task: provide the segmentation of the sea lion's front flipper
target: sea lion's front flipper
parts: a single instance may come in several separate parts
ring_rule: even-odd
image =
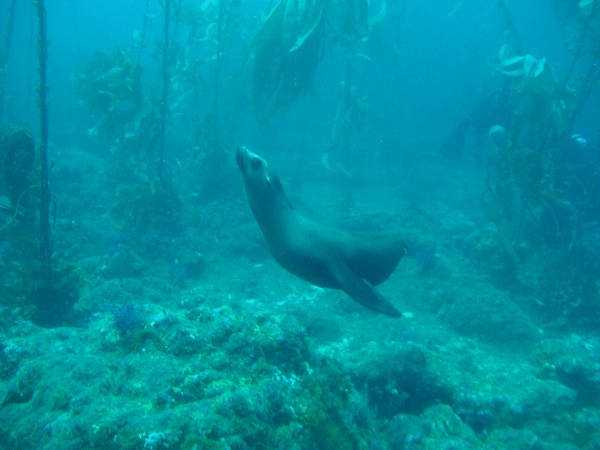
[[[401,317],[402,314],[389,302],[367,281],[356,274],[349,268],[345,264],[341,263],[332,268],[332,274],[336,279],[340,286],[340,288],[356,301],[367,307],[379,312],[395,317]]]

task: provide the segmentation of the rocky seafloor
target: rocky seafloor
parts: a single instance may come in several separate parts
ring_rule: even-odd
[[[19,265],[15,224],[3,244],[2,281],[6,288],[0,296],[0,447],[4,449],[419,449],[600,449],[600,335],[594,331],[544,319],[534,297],[496,283],[497,238],[469,201],[476,195],[467,188],[450,196],[446,185],[426,199],[416,179],[412,188],[360,187],[344,225],[361,228],[395,226],[405,231],[410,253],[379,290],[406,314],[395,319],[367,310],[340,292],[316,288],[284,272],[272,260],[246,204],[240,180],[225,198],[201,203],[192,192],[181,192],[182,207],[177,226],[133,230],[113,206],[115,199],[103,181],[74,176],[95,163],[89,154],[55,169],[66,176],[53,189],[62,203],[53,232],[56,254],[76,267],[81,286],[73,323],[45,328],[34,324],[30,307],[16,295],[17,275],[26,269]],[[302,198],[318,211],[336,204],[335,196],[312,195],[329,187],[306,185]],[[379,205],[373,198],[388,199]]]

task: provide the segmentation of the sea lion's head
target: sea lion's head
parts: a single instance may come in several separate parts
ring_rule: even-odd
[[[266,161],[245,147],[242,146],[237,149],[236,156],[236,162],[242,174],[248,197],[251,208],[255,216],[260,223],[262,219],[271,214],[271,211],[278,209],[289,209],[290,205],[279,178]]]

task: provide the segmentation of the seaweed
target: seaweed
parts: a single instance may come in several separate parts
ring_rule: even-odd
[[[6,195],[10,202],[9,212],[14,216],[8,223],[2,226],[0,230],[6,228],[14,218],[20,216],[25,224],[33,221],[34,207],[32,195],[34,189],[39,188],[39,185],[34,183],[35,145],[33,137],[28,130],[21,129],[0,136],[0,191]]]
[[[31,317],[36,324],[43,327],[56,327],[79,324],[80,318],[74,309],[75,304],[79,298],[80,286],[83,279],[81,271],[76,265],[63,263],[58,267],[54,267],[49,275],[41,273],[27,297],[27,302],[35,307]]]
[[[320,60],[325,37],[324,16],[328,0],[313,0],[300,2],[296,0],[280,0],[270,13],[265,22],[254,38],[252,44],[254,55],[252,74],[252,94],[255,113],[263,120],[269,119],[279,112],[286,109],[297,99],[310,90]]]
[[[167,177],[149,182],[120,186],[117,191],[117,198],[110,211],[111,216],[122,226],[141,234],[151,231],[171,231],[177,228],[180,220],[183,205],[176,192],[171,181]]]
[[[0,118],[4,117],[3,116],[4,105],[6,90],[6,70],[12,38],[12,34],[14,29],[14,24],[16,5],[16,0],[11,0],[8,9],[7,22],[5,30],[4,40],[2,48],[0,50]]]
[[[546,323],[558,326],[571,326],[596,323],[600,320],[599,295],[595,285],[597,273],[583,249],[591,245],[582,243],[591,236],[587,230],[594,205],[590,200],[594,195],[597,177],[590,168],[591,161],[584,150],[585,141],[579,142],[571,131],[580,106],[580,92],[546,76],[534,76],[524,73],[511,84],[511,123],[503,143],[496,150],[490,160],[490,176],[488,184],[494,200],[492,213],[505,250],[505,272],[534,293],[543,307]]]
[[[89,136],[102,138],[110,144],[116,144],[125,138],[127,127],[137,118],[142,106],[142,95],[141,76],[143,67],[137,58],[128,49],[117,49],[111,56],[102,52],[97,52],[92,60],[80,71],[75,76],[75,88],[77,94],[82,101],[98,119],[97,123],[87,131]]]

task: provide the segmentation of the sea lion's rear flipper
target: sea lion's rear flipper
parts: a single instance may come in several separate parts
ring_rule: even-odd
[[[336,264],[332,270],[332,274],[338,282],[341,289],[352,298],[356,301],[369,308],[382,313],[395,317],[401,317],[402,314],[389,302],[366,280],[360,277],[344,264]]]

